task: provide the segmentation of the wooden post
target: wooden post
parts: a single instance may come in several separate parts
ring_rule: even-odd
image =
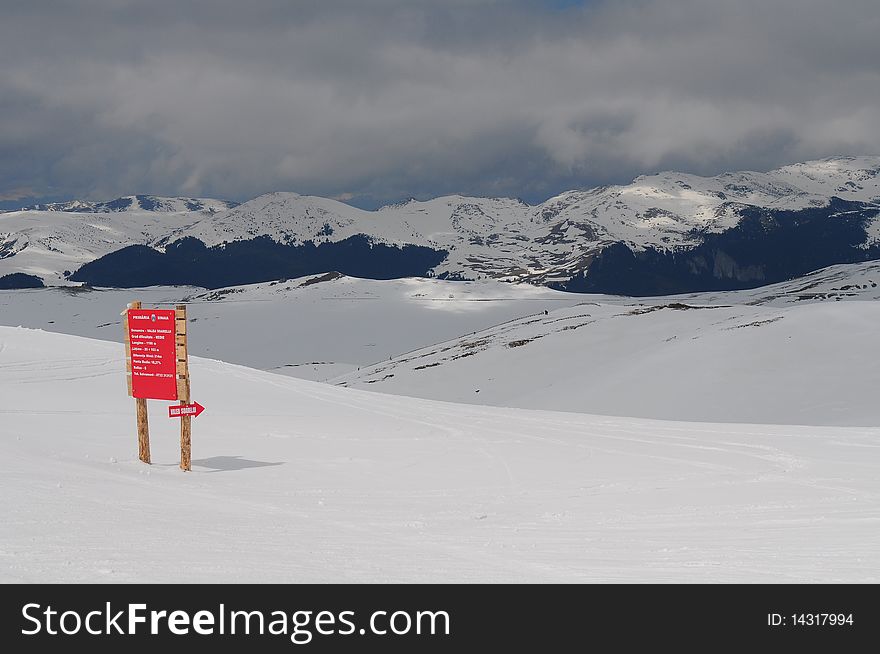
[[[187,337],[187,320],[186,305],[177,305],[175,312],[175,340],[176,346],[178,399],[181,405],[190,404],[190,384],[188,368]],[[186,471],[191,471],[191,415],[181,415],[180,450],[180,469]]]
[[[134,398],[136,403],[137,430],[138,436],[138,455],[140,460],[147,464],[151,464],[151,458],[149,432],[147,408],[147,402],[145,398]],[[129,334],[127,311],[123,323],[125,331],[125,346],[128,390],[130,397],[132,394],[131,347]],[[136,301],[128,304],[128,309],[140,309],[142,305],[140,301]]]
[[[151,464],[151,457],[147,407],[147,400],[144,398],[135,398],[136,404],[137,423],[138,433],[138,455],[140,460],[147,464]]]

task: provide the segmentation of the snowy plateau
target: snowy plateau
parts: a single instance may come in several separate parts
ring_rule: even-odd
[[[0,582],[880,582],[880,340],[880,157],[825,159],[762,173],[733,173],[708,178],[669,172],[640,178],[628,185],[565,193],[533,207],[512,199],[447,197],[366,211],[324,198],[276,192],[244,203],[137,195],[103,203],[75,201],[0,213],[0,281],[16,287],[0,293]],[[152,466],[138,461],[134,402],[126,393],[122,311],[134,299],[154,308],[187,303],[192,399],[207,408],[193,423],[192,472],[179,470],[179,422],[167,418],[166,402],[149,400]]]

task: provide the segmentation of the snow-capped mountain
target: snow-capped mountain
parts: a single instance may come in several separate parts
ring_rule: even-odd
[[[611,245],[622,244],[631,253],[659,252],[663,257],[701,247],[710,235],[728,234],[720,256],[710,253],[712,272],[739,282],[776,281],[774,270],[761,271],[762,262],[748,262],[738,271],[732,252],[742,237],[730,231],[742,226],[744,217],[752,216],[772,238],[792,239],[788,222],[810,222],[865,231],[858,245],[865,249],[880,241],[880,221],[876,220],[880,191],[880,157],[834,158],[789,166],[765,173],[741,172],[708,177],[672,172],[640,177],[627,185],[565,192],[534,207],[513,199],[448,196],[425,201],[412,200],[368,212],[330,199],[286,193],[266,194],[231,210],[177,230],[156,244],[160,247],[189,236],[212,248],[264,236],[281,245],[338,243],[362,234],[373,243],[418,245],[447,253],[430,272],[441,277],[474,279],[484,277],[541,283],[564,281],[588,269],[598,255]],[[796,274],[838,262],[833,258],[795,270]],[[662,291],[676,290],[675,282],[669,282]],[[865,253],[856,252],[855,261]]]
[[[69,284],[64,273],[74,271],[84,264],[132,244],[147,244],[176,229],[235,206],[232,202],[210,199],[173,198],[139,195],[98,203],[75,201],[45,205],[0,213],[0,278],[13,273],[23,273],[38,277],[49,286]]]
[[[143,211],[172,212],[202,211],[212,213],[225,211],[238,205],[234,202],[207,198],[164,197],[149,195],[134,195],[120,197],[110,201],[100,202],[93,202],[78,200],[63,202],[32,205],[28,207],[23,207],[20,211],[55,211],[77,213],[105,213]]]
[[[880,258],[880,157],[845,157],[796,164],[767,172],[738,172],[709,177],[670,172],[638,177],[631,184],[569,191],[532,206],[515,199],[447,196],[425,201],[410,200],[368,212],[329,198],[272,192],[223,211],[190,212],[187,219],[141,231],[126,244],[141,247],[113,253],[77,271],[71,279],[104,286],[190,284],[214,287],[271,280],[333,270],[364,277],[434,276],[453,279],[489,278],[556,285],[567,290],[644,294],[739,288],[784,280],[829,265]],[[16,231],[3,228],[5,217],[0,215],[0,257],[20,247]],[[105,214],[111,222],[120,214]],[[30,272],[20,266],[11,272]]]
[[[831,196],[858,202],[880,201],[880,157],[830,159],[789,166],[765,173],[750,172],[728,173],[708,178],[672,172],[640,177],[628,185],[565,192],[533,207],[512,199],[447,196],[421,202],[413,200],[367,212],[331,199],[287,193],[273,193],[256,198],[218,216],[206,219],[171,234],[165,243],[189,235],[210,246],[267,235],[278,243],[335,242],[363,233],[375,241],[393,244],[419,244],[450,252],[435,272],[471,277],[480,275],[543,280],[578,270],[586,255],[608,244],[623,243],[635,250],[654,249],[671,250],[698,245],[706,233],[718,233],[738,225],[745,207],[795,211],[828,206]]]

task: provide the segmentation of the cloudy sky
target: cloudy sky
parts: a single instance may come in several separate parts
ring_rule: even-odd
[[[767,169],[790,162],[838,154],[879,154],[880,150],[880,6],[877,0],[456,0],[149,0],[3,1],[0,8],[0,207],[61,198],[105,199],[132,193],[221,197],[242,200],[276,189],[331,196],[364,206],[451,193],[543,199],[564,189],[627,181],[639,174],[670,168],[711,175],[727,169]]]

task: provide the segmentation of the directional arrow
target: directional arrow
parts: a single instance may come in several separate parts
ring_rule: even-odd
[[[191,403],[193,404],[173,405],[168,407],[170,418],[187,416],[198,417],[206,408],[197,402]]]

